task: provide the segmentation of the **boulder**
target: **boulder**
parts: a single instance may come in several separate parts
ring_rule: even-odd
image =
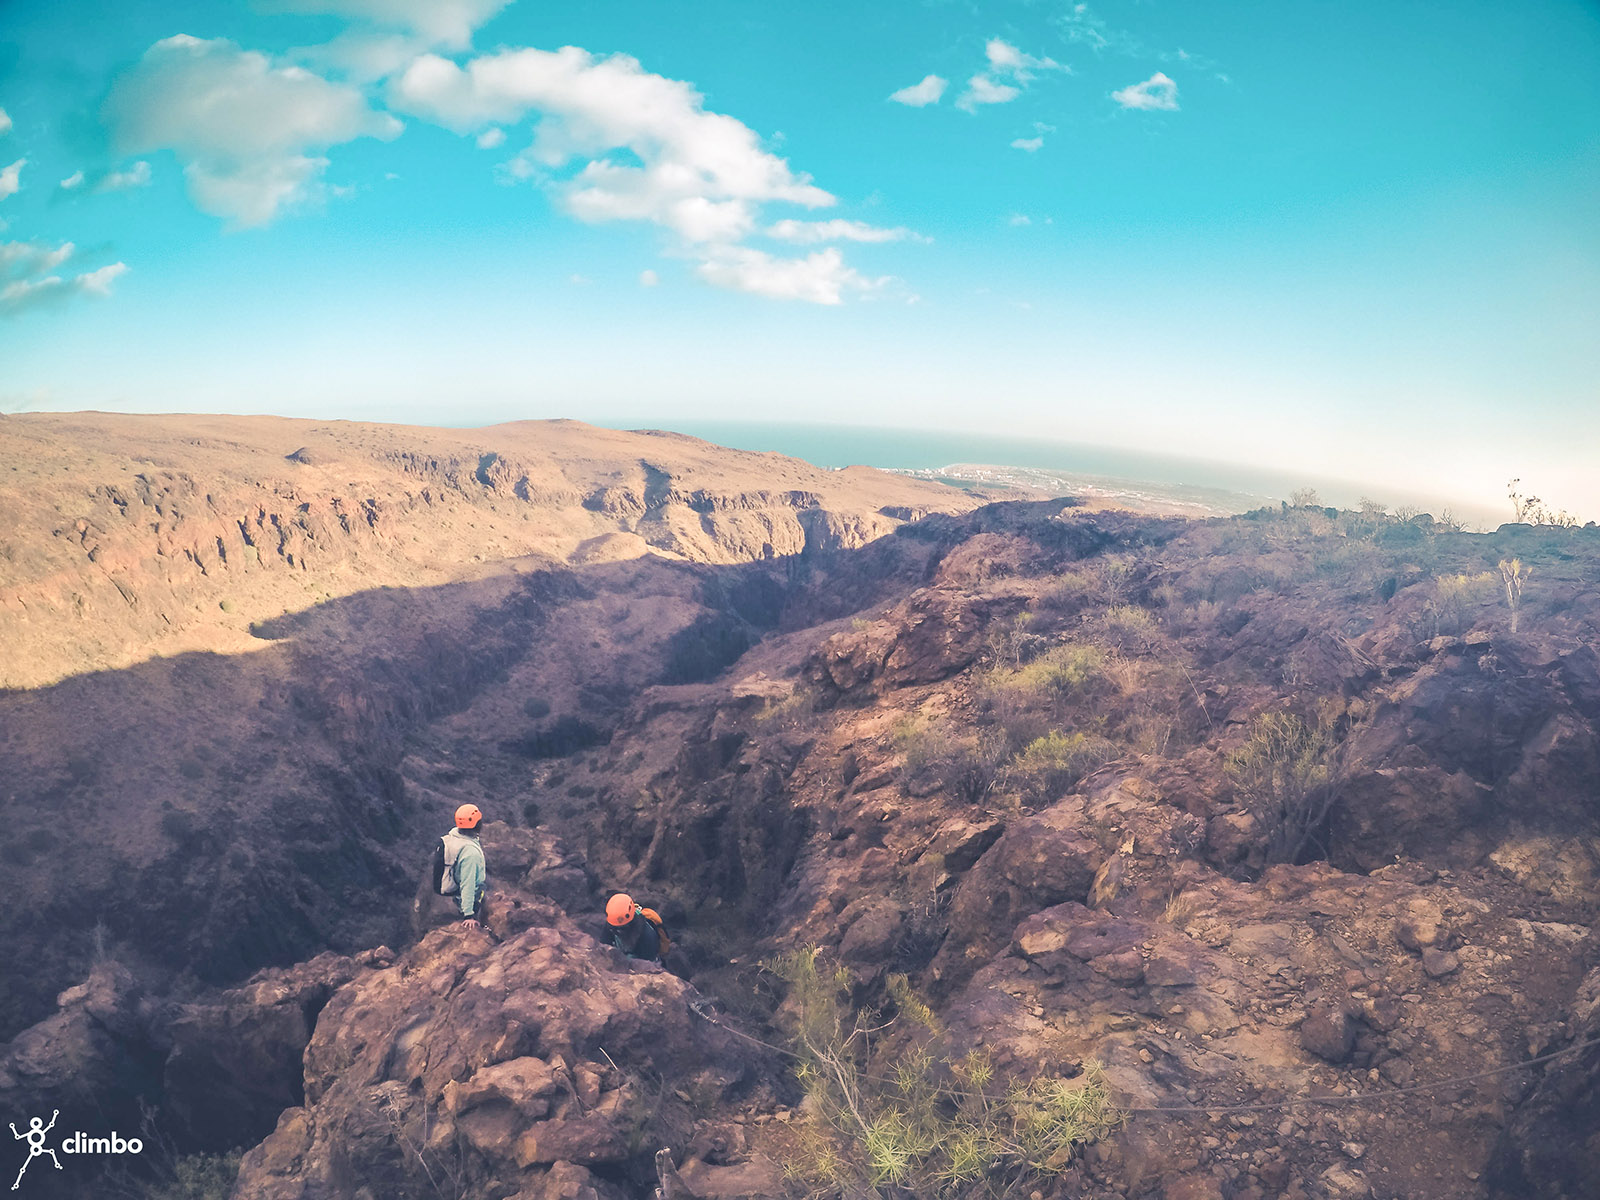
[[[462,1200],[507,1196],[613,1196],[586,1172],[602,1167],[605,1179],[643,1184],[654,1175],[649,1155],[659,1146],[686,1144],[694,1120],[689,1094],[705,1105],[728,1101],[749,1070],[747,1048],[693,1010],[694,989],[655,965],[628,960],[581,931],[547,900],[538,923],[498,944],[484,931],[436,929],[391,967],[367,973],[337,992],[323,1009],[305,1056],[305,1104],[284,1114],[275,1131],[244,1158],[234,1200],[353,1200],[362,1195],[427,1195],[433,1180],[447,1177]]]
[[[92,1117],[96,1123],[120,1122],[123,1129],[138,1128],[138,1097],[154,1093],[161,1055],[142,990],[128,969],[114,960],[96,964],[84,982],[58,994],[56,1013],[19,1033],[11,1042],[0,1047],[0,1102],[12,1113],[47,1113],[59,1107],[67,1127]]]
[[[1433,978],[1439,978],[1455,972],[1460,967],[1460,958],[1453,952],[1429,946],[1422,951],[1422,966],[1427,975]]]
[[[1434,945],[1440,938],[1444,916],[1438,906],[1427,900],[1419,898],[1410,902],[1405,913],[1396,922],[1395,928],[1397,940],[1408,949],[1419,952]]]
[[[1307,1050],[1330,1063],[1343,1063],[1349,1058],[1355,1044],[1355,1024],[1342,1008],[1323,1003],[1313,1006],[1299,1027],[1300,1044]]]
[[[940,956],[950,965],[990,956],[1005,945],[1023,917],[1056,904],[1085,901],[1096,872],[1107,854],[1082,826],[1082,803],[1073,799],[1012,824],[979,859],[961,883],[951,907],[949,936]]]

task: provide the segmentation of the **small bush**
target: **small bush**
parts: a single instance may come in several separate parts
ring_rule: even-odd
[[[896,745],[903,755],[902,780],[909,789],[933,785],[968,803],[977,803],[989,794],[1009,754],[1002,731],[988,728],[969,734],[957,733],[944,721],[924,722],[911,720],[902,723],[895,731]]]
[[[1104,615],[1103,622],[1108,634],[1124,647],[1148,648],[1154,640],[1156,630],[1154,620],[1146,610],[1137,606],[1124,604],[1111,606]]]
[[[1120,748],[1108,739],[1079,731],[1068,733],[1053,731],[1030,743],[1011,765],[1011,775],[1025,794],[1036,800],[1057,796],[1118,754]]]
[[[1089,644],[1067,644],[1050,651],[1010,675],[996,680],[995,687],[1035,692],[1048,699],[1060,699],[1087,689],[1102,677],[1102,670],[1107,656],[1104,650]]]
[[[198,1154],[172,1157],[156,1166],[156,1179],[134,1179],[124,1173],[116,1173],[108,1182],[116,1196],[130,1200],[227,1200],[232,1195],[241,1162],[241,1152],[234,1151],[226,1154]]]
[[[1320,721],[1310,725],[1292,712],[1274,711],[1260,714],[1252,724],[1247,742],[1225,760],[1225,768],[1238,793],[1269,822],[1270,834],[1265,856],[1269,862],[1295,862],[1312,839],[1338,795],[1331,770],[1334,747],[1327,725]]]
[[[1526,582],[1533,572],[1532,567],[1524,567],[1520,559],[1514,558],[1508,561],[1502,559],[1498,565],[1503,585],[1506,602],[1511,614],[1510,631],[1513,635],[1518,632],[1522,603],[1522,593]]]
[[[938,1027],[932,1012],[911,990],[904,976],[889,976],[888,987],[895,1014],[888,1020],[851,1002],[853,980],[845,969],[831,969],[813,949],[804,949],[764,965],[788,983],[797,1076],[807,1095],[808,1120],[794,1154],[783,1164],[789,1176],[817,1188],[860,1197],[954,1197],[980,1194],[1017,1195],[1066,1171],[1080,1148],[1110,1133],[1119,1122],[1099,1064],[1090,1062],[1076,1080],[1043,1077],[999,1083],[992,1063],[980,1050],[957,1056],[936,1051]]]
[[[798,689],[783,699],[769,702],[752,716],[757,725],[775,728],[790,728],[813,710],[815,701],[811,694]]]
[[[1084,571],[1070,571],[1060,574],[1039,596],[1036,603],[1039,608],[1054,612],[1076,612],[1100,598],[1102,590],[1099,582]]]
[[[551,706],[547,699],[540,697],[531,697],[524,702],[523,709],[525,716],[532,720],[541,720],[550,714]]]
[[[1432,620],[1432,637],[1448,633],[1457,635],[1470,625],[1469,613],[1491,597],[1495,578],[1488,571],[1476,575],[1458,574],[1440,575],[1435,578],[1432,595],[1425,607],[1424,614]]]

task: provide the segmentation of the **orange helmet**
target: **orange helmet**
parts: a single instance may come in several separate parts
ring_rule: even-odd
[[[476,829],[482,820],[482,814],[475,804],[467,803],[457,808],[455,815],[455,823],[458,828],[465,829]]]
[[[633,919],[636,905],[630,895],[619,893],[611,897],[606,906],[607,918],[609,924],[613,926],[625,926]]]

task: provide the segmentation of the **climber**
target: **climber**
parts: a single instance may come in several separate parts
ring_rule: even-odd
[[[606,907],[610,943],[630,957],[663,963],[672,944],[664,930],[661,917],[654,910],[637,905],[630,895],[619,893],[612,896]]]
[[[485,857],[479,841],[482,814],[475,804],[467,803],[457,808],[455,815],[455,827],[439,839],[434,848],[431,870],[424,882],[426,890],[420,889],[414,906],[418,937],[433,923],[425,909],[436,909],[440,906],[427,895],[449,898],[452,920],[458,913],[463,928],[476,929],[485,926],[487,907],[486,897],[488,884]]]

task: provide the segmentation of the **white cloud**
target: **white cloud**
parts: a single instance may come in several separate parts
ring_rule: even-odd
[[[128,270],[126,264],[119,261],[78,276],[72,282],[72,286],[78,291],[99,296],[110,296],[110,284]]]
[[[1042,147],[1044,140],[1042,136],[1038,136],[1031,138],[1017,138],[1010,143],[1010,147],[1030,153],[1036,152]]]
[[[0,137],[10,132],[13,127],[13,123],[6,110],[0,107]]]
[[[0,280],[8,281],[19,278],[50,272],[72,257],[77,250],[73,243],[67,242],[52,250],[42,243],[14,241],[0,244]]]
[[[989,69],[971,77],[966,88],[957,101],[957,107],[974,113],[979,106],[1009,102],[1019,95],[1024,87],[1034,79],[1037,72],[1051,70],[1070,72],[1069,68],[1047,57],[1034,57],[1000,38],[991,38],[984,47]]]
[[[1077,3],[1056,19],[1070,41],[1088,45],[1097,52],[1110,48],[1129,53],[1135,52],[1139,47],[1139,43],[1128,34],[1109,28],[1103,20],[1092,13],[1087,3]]]
[[[314,198],[326,159],[306,153],[367,136],[392,139],[403,127],[393,116],[373,111],[357,88],[333,83],[299,66],[275,66],[264,54],[243,50],[225,39],[204,40],[180,34],[156,43],[135,66],[116,80],[104,108],[117,144],[126,154],[171,148],[183,162],[191,194],[199,208],[239,226],[264,225],[289,206]]]
[[[236,227],[249,228],[268,224],[284,210],[308,198],[312,187],[329,163],[326,158],[291,155],[256,160],[217,169],[199,162],[189,163],[184,172],[191,196],[201,210],[215,216],[228,218]]]
[[[724,247],[697,269],[701,277],[715,285],[776,299],[792,299],[827,305],[841,305],[845,290],[869,291],[884,285],[888,279],[867,279],[845,264],[839,251],[831,247],[811,254],[802,259],[783,259],[746,247]]]
[[[986,45],[986,54],[991,72],[1012,77],[1022,82],[1028,82],[1038,70],[1071,70],[1047,57],[1037,58],[1021,51],[1016,47],[998,38],[991,38]]]
[[[433,45],[462,50],[470,44],[472,33],[509,4],[512,0],[257,0],[258,6],[267,10],[332,15],[362,21],[384,28],[405,30],[426,39]]]
[[[152,181],[152,171],[149,163],[142,160],[135,163],[125,171],[99,171],[88,177],[82,169],[61,180],[57,186],[62,191],[76,191],[88,185],[94,192],[106,192],[131,189],[146,186]]]
[[[966,89],[956,103],[958,107],[970,112],[976,111],[979,106],[1006,103],[1020,95],[1020,88],[1011,85],[998,83],[986,75],[980,74],[973,76],[969,81]]]
[[[74,295],[108,296],[113,281],[127,270],[126,264],[118,262],[67,278],[53,273],[75,255],[76,249],[72,243],[64,243],[54,248],[35,242],[0,243],[0,315],[16,315],[54,300],[63,300]]]
[[[1157,72],[1147,80],[1112,93],[1112,98],[1124,108],[1149,111],[1156,110],[1175,111],[1179,108],[1176,83],[1162,72]]]
[[[870,243],[878,243],[904,240],[925,241],[929,240],[904,227],[886,228],[873,226],[859,221],[840,219],[821,221],[803,221],[785,218],[768,227],[765,232],[769,237],[794,243],[811,244],[840,240]]]
[[[127,171],[106,173],[95,185],[98,192],[122,190],[146,186],[150,183],[152,175],[150,164],[142,160],[134,163]]]
[[[1008,225],[1016,227],[1028,226],[1032,224],[1031,218],[1025,214],[1017,213],[1012,213],[1008,219]]]
[[[836,248],[789,260],[741,244],[762,230],[763,207],[774,203],[823,209],[836,199],[772,151],[754,131],[731,116],[705,110],[703,98],[689,83],[646,72],[630,55],[598,57],[576,46],[553,51],[513,47],[458,63],[436,55],[422,55],[389,83],[390,105],[465,135],[518,124],[535,115],[532,144],[498,168],[503,181],[531,180],[548,190],[567,213],[585,222],[646,221],[670,231],[679,243],[675,251],[696,258],[700,277],[715,285],[769,297],[837,305],[847,291],[871,291],[880,285],[847,267]],[[790,222],[767,227],[768,235],[805,243],[826,240],[881,241],[915,238],[909,231],[878,230],[859,222]]]
[[[728,241],[742,237],[754,228],[754,206],[774,200],[814,207],[834,204],[834,197],[790,170],[786,161],[764,150],[756,134],[736,119],[704,110],[702,98],[689,84],[643,71],[636,59],[621,54],[599,59],[574,46],[554,52],[520,48],[474,59],[465,68],[433,55],[421,57],[396,82],[393,89],[396,106],[463,132],[489,122],[514,123],[533,110],[541,114],[533,145],[510,164],[514,177],[542,177],[580,156],[592,159],[573,179],[552,185],[569,212],[585,221],[648,220],[670,228],[690,242]],[[622,160],[606,157],[613,151],[628,152]]]
[[[908,86],[893,93],[887,98],[891,101],[914,107],[920,107],[939,102],[948,85],[948,80],[934,74],[930,74],[917,84]]]
[[[654,287],[658,285],[659,281],[659,276],[654,270],[646,269],[639,274],[639,284],[643,287]]]
[[[498,127],[493,127],[479,134],[475,142],[480,149],[495,149],[504,143],[506,139],[505,131]]]
[[[28,160],[24,158],[15,161],[0,171],[0,200],[4,200],[17,193],[20,188],[20,171],[27,164]]]

